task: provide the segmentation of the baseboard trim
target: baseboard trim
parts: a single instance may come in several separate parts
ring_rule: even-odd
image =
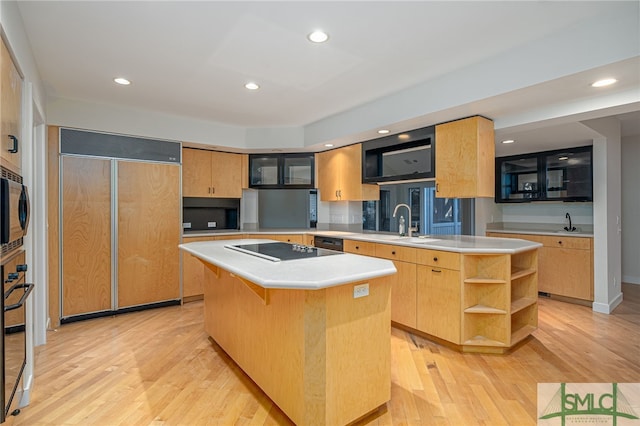
[[[632,284],[640,285],[640,277],[636,276],[624,275],[622,277],[622,282]]]
[[[623,293],[619,293],[612,301],[607,304],[605,303],[600,303],[594,302],[592,307],[593,311],[600,313],[607,314],[611,314],[616,307],[623,301]]]

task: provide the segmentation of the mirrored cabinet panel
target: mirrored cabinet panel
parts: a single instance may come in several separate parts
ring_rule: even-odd
[[[592,146],[549,151],[496,158],[496,202],[501,203],[541,201],[592,201],[593,186],[592,181]]]

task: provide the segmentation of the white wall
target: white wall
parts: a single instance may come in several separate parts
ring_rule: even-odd
[[[622,234],[622,281],[628,283],[640,284],[640,134],[622,139]]]
[[[621,284],[621,254],[622,250],[620,225],[621,215],[621,148],[620,121],[614,118],[605,118],[587,121],[583,123],[603,136],[593,140],[593,163],[594,227],[594,296],[593,309],[598,312],[609,313],[622,301]]]

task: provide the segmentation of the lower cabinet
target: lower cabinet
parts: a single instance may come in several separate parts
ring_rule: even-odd
[[[182,287],[183,285],[182,297],[184,303],[202,299],[204,292],[204,264],[196,257],[181,250],[182,264]],[[243,237],[240,235],[229,235],[227,236],[212,236],[190,237],[183,237],[183,244],[202,241],[211,241],[229,239],[238,239]]]
[[[460,271],[430,266],[418,265],[417,270],[417,326],[418,330],[456,344],[460,344],[461,334],[461,296]]]
[[[488,232],[487,236],[494,237],[522,239],[542,243],[543,247],[539,249],[538,282],[538,290],[549,294],[587,301],[593,301],[594,296],[593,273],[593,238],[587,237],[569,237],[562,235],[557,236],[543,235]]]

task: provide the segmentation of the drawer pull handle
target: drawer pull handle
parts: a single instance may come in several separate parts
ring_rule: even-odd
[[[392,251],[391,254],[394,255],[397,253],[394,251]]]
[[[443,271],[440,270],[432,269],[432,272],[436,273],[440,273]]]
[[[433,261],[437,262],[439,260],[437,259],[439,258],[435,257],[434,256]]]
[[[558,241],[558,244],[562,244],[562,241]]]
[[[355,246],[355,249],[358,250],[359,250],[359,246]]]

